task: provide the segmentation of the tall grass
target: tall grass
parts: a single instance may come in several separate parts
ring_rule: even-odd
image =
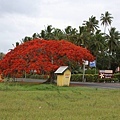
[[[0,83],[0,120],[119,120],[120,116],[120,91],[116,89],[112,90],[108,89],[86,88],[82,87],[58,87],[54,85],[42,85],[44,84],[38,85],[31,85],[11,84],[6,84],[2,83],[1,85]]]

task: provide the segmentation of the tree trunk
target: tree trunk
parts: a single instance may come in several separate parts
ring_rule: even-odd
[[[55,78],[54,73],[55,72],[51,71],[49,77],[44,83],[52,83],[50,84],[55,83],[54,78]]]

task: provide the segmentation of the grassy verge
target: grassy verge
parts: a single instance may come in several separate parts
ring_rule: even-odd
[[[45,85],[41,84],[35,85],[28,85],[16,84],[0,83],[0,120],[119,120],[120,116],[120,91],[118,90],[102,89],[93,88],[75,87],[58,87],[54,85]]]

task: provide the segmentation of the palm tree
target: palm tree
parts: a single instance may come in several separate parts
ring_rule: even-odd
[[[109,35],[106,35],[106,37],[108,48],[110,55],[113,55],[114,52],[116,52],[116,50],[119,46],[120,48],[119,44],[120,36],[120,34],[118,30],[117,32],[115,27],[112,27],[109,31]]]
[[[61,29],[55,28],[54,28],[50,25],[46,27],[48,28],[44,30],[41,30],[40,36],[39,34],[38,34],[40,38],[42,38],[46,40],[51,40],[49,39],[56,40],[60,40],[65,38],[65,34],[64,33]]]
[[[46,30],[41,30],[41,32],[39,36],[41,38],[48,40],[52,39],[52,35],[53,37],[52,33],[54,29],[52,26],[53,25],[49,25],[44,29]]]
[[[32,36],[33,39],[40,38],[40,35],[38,33],[34,33]]]
[[[75,43],[76,37],[78,30],[75,28],[70,27],[72,26],[68,26],[64,29],[65,39],[73,43]]]
[[[115,54],[116,60],[116,61],[120,67],[120,47],[118,47],[116,51],[116,56]],[[120,40],[118,43],[118,46],[120,46]]]
[[[119,42],[120,38],[120,34],[118,30],[117,32],[115,27],[112,27],[109,31],[109,35],[106,35],[106,40],[108,48],[109,60],[109,69],[111,66],[110,67],[111,63],[111,59],[114,59],[114,57],[116,54],[116,53],[120,46],[118,45],[120,45]]]
[[[31,37],[26,36],[23,40],[22,38],[22,43],[29,41],[33,40],[32,39]]]
[[[90,33],[88,32],[85,26],[79,26],[79,30],[77,34],[76,35],[76,41],[74,42],[75,44],[83,47],[87,47],[89,44]]]
[[[46,39],[46,35],[45,30],[41,30],[40,37],[41,38]]]
[[[95,34],[91,37],[90,46],[89,44],[89,49],[92,53],[93,55],[97,57],[98,54],[103,53],[104,53],[105,49],[105,37],[103,35],[105,34],[101,33],[101,30],[97,30]]]
[[[71,26],[67,26],[65,29],[65,33],[68,34],[70,34],[72,30],[72,27]]]
[[[4,58],[3,57],[6,55],[2,52],[0,52],[0,60]]]
[[[65,39],[70,40],[70,34],[72,30],[72,27],[71,26],[67,26],[64,30],[64,33],[66,37],[65,38]]]
[[[109,11],[105,12],[105,14],[101,14],[100,21],[101,21],[101,25],[105,26],[104,27],[104,34],[106,32],[106,28],[109,24],[110,26],[113,18],[109,12],[107,12]]]
[[[52,39],[55,40],[60,40],[65,38],[64,32],[60,29],[56,28],[55,27],[52,33],[53,34],[52,38],[53,37]]]
[[[89,19],[88,21],[84,21],[83,25],[87,27],[86,28],[88,29],[88,33],[89,32],[95,33],[93,32],[99,28],[98,24],[99,22],[100,21],[96,20],[96,17],[92,15]]]

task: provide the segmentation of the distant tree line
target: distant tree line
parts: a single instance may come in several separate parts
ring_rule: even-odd
[[[92,15],[88,20],[84,21],[83,22],[82,26],[79,26],[79,29],[73,28],[72,26],[68,26],[63,30],[56,28],[51,25],[48,25],[43,31],[42,29],[40,33],[34,33],[31,38],[27,36],[19,42],[16,42],[16,46],[25,42],[33,40],[36,38],[42,38],[46,40],[61,40],[63,39],[71,42],[79,46],[81,46],[91,51],[91,52],[96,58],[97,64],[97,68],[100,69],[113,69],[115,72],[116,67],[120,65],[120,32],[116,30],[116,28],[111,26],[113,19],[112,15],[107,11],[105,14],[101,14],[100,20],[97,20],[95,16]],[[99,21],[103,27],[104,25],[104,30],[103,32],[100,30]],[[107,29],[108,26],[110,26],[110,29]]]

